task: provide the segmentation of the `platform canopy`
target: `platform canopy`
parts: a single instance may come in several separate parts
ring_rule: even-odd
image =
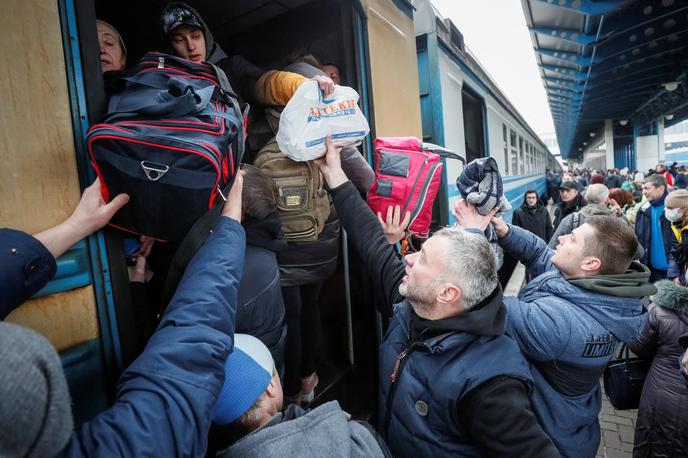
[[[580,158],[590,139],[603,133],[604,121],[609,119],[620,125],[644,128],[663,117],[668,126],[688,117],[688,0],[522,0],[523,9],[550,106],[561,152],[563,158]]]

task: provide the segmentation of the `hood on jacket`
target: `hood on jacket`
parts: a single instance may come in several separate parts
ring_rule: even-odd
[[[570,286],[557,291],[557,295],[575,304],[591,316],[623,342],[629,342],[638,335],[645,321],[646,317],[642,299],[655,293],[657,289],[648,282],[650,274],[649,269],[638,262],[633,262],[625,274],[611,275],[602,275],[564,279]]]
[[[438,320],[430,320],[419,317],[409,305],[412,321],[412,332],[417,335],[422,334],[424,338],[449,332],[459,331],[481,336],[496,336],[504,334],[506,323],[506,309],[503,303],[502,291],[499,284],[492,293],[479,304],[464,314]]]
[[[182,2],[174,2],[167,5],[161,12],[161,29],[164,17],[174,14],[176,9],[188,10],[194,15],[196,20],[202,25],[202,30],[204,34],[206,53],[206,61],[216,64],[222,59],[227,57],[227,55],[215,41],[212,33],[203,18],[194,8],[187,4]],[[165,39],[168,44],[168,49],[171,50],[167,36],[164,36]]]
[[[622,274],[610,275],[600,275],[572,277],[568,279],[571,283],[583,289],[602,294],[620,297],[639,298],[649,296],[656,292],[656,288],[648,282],[650,275],[650,270],[643,264],[633,261],[626,272]]]
[[[593,203],[589,203],[581,209],[580,212],[586,219],[592,216],[608,216],[612,214],[611,210],[607,206],[602,204]]]
[[[287,246],[287,241],[282,230],[282,220],[279,213],[276,209],[266,217],[262,219],[258,219],[251,217],[246,217],[242,222],[242,226],[245,228],[247,244],[256,246],[267,249],[276,253],[283,251]]]
[[[662,280],[654,284],[657,290],[655,294],[650,297],[652,302],[657,305],[684,313],[688,313],[688,288],[676,285],[672,282],[668,280]]]

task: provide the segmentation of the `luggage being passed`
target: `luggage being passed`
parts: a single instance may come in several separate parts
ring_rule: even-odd
[[[126,191],[130,196],[130,202],[115,215],[111,222],[112,226],[137,234],[149,236],[162,241],[180,241],[195,222],[225,196],[238,167],[243,153],[245,133],[244,115],[224,73],[211,64],[194,62],[162,53],[148,53],[124,77],[125,89],[111,98],[106,116],[89,130],[86,142],[92,163],[103,185],[103,198],[108,202],[110,197]]]
[[[411,211],[411,218],[407,231],[419,238],[428,238],[433,205],[441,180],[443,164],[441,158],[452,158],[465,162],[465,160],[451,151],[440,146],[422,142],[414,137],[380,137],[375,140],[375,180],[367,198],[368,204],[373,211],[385,215],[388,207],[400,205],[402,218],[406,211]]]

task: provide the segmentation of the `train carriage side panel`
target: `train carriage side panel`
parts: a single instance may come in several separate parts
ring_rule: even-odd
[[[365,7],[367,18],[367,26],[375,133],[376,136],[422,136],[420,109],[418,94],[418,74],[413,19],[407,15],[392,2],[383,0],[366,0]]]
[[[70,215],[80,196],[65,58],[60,18],[59,3],[36,0],[10,0],[4,6],[7,13],[0,17],[0,25],[5,43],[0,52],[0,58],[5,64],[5,77],[0,80],[0,154],[2,165],[0,169],[0,220],[3,225],[35,234],[59,223]],[[80,242],[59,259],[57,277],[33,299],[28,301],[9,315],[7,320],[33,329],[47,337],[62,357],[73,398],[86,395],[91,413],[106,405],[105,385],[99,386],[98,382],[103,380],[103,358],[89,252],[86,243]],[[78,410],[75,414],[77,421],[82,417]]]

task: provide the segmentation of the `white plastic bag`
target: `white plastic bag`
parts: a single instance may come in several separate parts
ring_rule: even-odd
[[[282,112],[276,137],[280,150],[294,161],[307,161],[321,157],[326,153],[325,136],[331,135],[336,146],[347,146],[358,145],[369,132],[368,122],[358,106],[359,95],[354,89],[344,86],[336,86],[330,99],[323,99],[317,81],[307,81],[299,87]]]

